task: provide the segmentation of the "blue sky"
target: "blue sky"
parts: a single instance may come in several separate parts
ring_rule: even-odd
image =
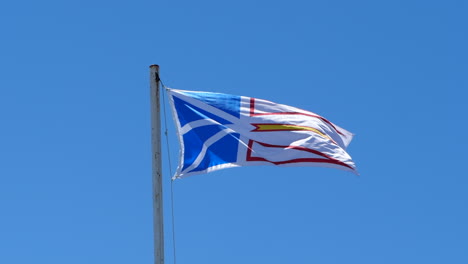
[[[166,85],[178,89],[211,91],[256,97],[313,111],[357,135],[348,149],[362,176],[332,169],[260,167],[234,168],[174,181],[173,187],[177,263],[321,263],[383,263],[468,263],[468,186],[466,149],[468,68],[467,1],[306,1],[302,0],[282,1],[207,1],[102,1],[2,1],[0,8],[0,263],[153,263],[149,89],[148,84],[148,65],[161,65],[161,77]],[[168,112],[168,138],[170,154],[164,156],[167,263],[173,263],[170,191],[170,171],[174,172],[178,156],[178,145],[171,117]]]

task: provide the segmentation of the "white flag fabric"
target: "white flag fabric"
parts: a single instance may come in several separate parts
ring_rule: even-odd
[[[345,150],[354,135],[314,113],[290,106],[275,103],[265,100],[255,98],[218,93],[168,89],[174,117],[181,147],[180,156],[180,162],[174,178],[180,178],[231,167],[267,165],[290,166],[312,166],[336,168],[357,173],[355,164]]]

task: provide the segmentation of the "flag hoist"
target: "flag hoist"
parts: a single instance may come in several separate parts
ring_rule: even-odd
[[[163,200],[162,177],[161,145],[161,129],[160,106],[160,92],[159,65],[150,65],[150,75],[151,125],[152,153],[152,161],[153,207],[153,213],[154,245],[154,258],[155,264],[164,264],[164,237],[163,214]]]

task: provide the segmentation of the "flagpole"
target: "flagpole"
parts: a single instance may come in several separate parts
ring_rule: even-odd
[[[151,126],[152,148],[152,169],[153,199],[153,220],[154,242],[154,264],[164,264],[164,239],[163,216],[163,203],[162,180],[161,144],[161,129],[160,106],[160,92],[159,65],[150,65],[150,87],[151,109]]]

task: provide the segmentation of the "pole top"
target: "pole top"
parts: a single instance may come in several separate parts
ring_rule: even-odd
[[[155,64],[148,66],[151,68],[149,69],[156,68],[154,69],[159,70],[159,65]]]

